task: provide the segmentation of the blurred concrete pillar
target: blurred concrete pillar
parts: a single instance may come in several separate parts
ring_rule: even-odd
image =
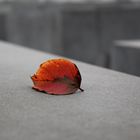
[[[140,38],[140,19],[139,21],[140,10],[139,8],[127,6],[123,5],[123,6],[112,4],[103,5],[92,3],[87,2],[83,3],[79,2],[75,3],[59,3],[53,2],[31,3],[21,3],[17,2],[12,4],[12,10],[9,14],[7,20],[7,37],[9,41],[27,46],[38,49],[54,53],[60,54],[64,56],[80,60],[94,64],[107,67],[109,66],[109,52],[114,40],[127,39],[133,39]]]
[[[12,10],[9,14],[7,20],[7,28],[8,40],[15,43],[31,47],[32,48],[60,54],[62,50],[60,44],[59,46],[60,38],[60,23],[59,8],[53,4],[49,3],[26,3],[14,2],[12,6]]]
[[[135,75],[140,76],[140,41],[136,40],[136,41],[134,40],[132,41],[118,41],[114,42],[114,48],[113,46],[110,52],[111,60],[110,68],[118,71],[125,72],[130,74],[134,74]]]
[[[8,15],[11,10],[10,6],[6,4],[2,3],[0,5],[0,40],[7,40],[7,34],[6,21],[7,23],[6,19]]]
[[[60,54],[64,56],[95,64],[105,66],[105,61],[106,61],[104,53],[100,52],[99,42],[100,32],[100,24],[99,19],[100,13],[96,9],[95,4],[79,4],[81,3],[73,4],[75,3],[70,4],[60,3],[62,4],[49,2],[40,4],[38,3],[31,4],[27,3],[15,3],[12,7],[12,11],[9,15],[7,19],[8,39],[9,41],[27,46],[38,49],[43,50],[54,53]]]
[[[108,61],[109,59],[110,60],[109,56],[110,48],[115,45],[114,44],[113,42],[116,40],[124,40],[135,39],[139,39],[140,37],[140,17],[139,19],[140,12],[140,8],[133,7],[133,5],[128,5],[130,6],[124,5],[121,6],[117,5],[108,5],[108,6],[100,8],[100,24],[101,22],[100,29],[100,45],[102,49],[101,49],[108,57]],[[110,63],[109,61],[107,62]]]
[[[62,11],[62,45],[64,52],[65,55],[69,57],[87,62],[98,65],[103,66],[105,66],[106,57],[102,51],[100,49],[100,12],[96,9],[96,5],[87,3],[87,4],[76,5],[66,6],[65,7]]]

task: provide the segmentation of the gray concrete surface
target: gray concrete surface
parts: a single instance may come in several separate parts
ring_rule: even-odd
[[[56,96],[39,93],[31,88],[32,84],[30,77],[36,70],[41,62],[49,58],[53,58],[58,57],[51,54],[41,52],[14,45],[8,43],[0,42],[0,113],[0,140],[94,140],[140,140],[140,78],[133,76],[113,71],[76,61],[74,61],[79,68],[83,78],[82,87],[86,92],[78,92],[74,94],[63,96]]]

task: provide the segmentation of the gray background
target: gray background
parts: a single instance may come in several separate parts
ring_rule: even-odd
[[[130,65],[131,68],[136,67],[137,71],[132,69],[132,72],[126,69],[125,72],[120,65],[124,65],[127,62],[125,56],[122,61],[120,58],[121,56],[116,52],[115,48],[113,53],[111,48],[116,47],[114,41],[119,40],[135,40],[140,38],[140,3],[120,2],[119,1],[102,3],[96,2],[69,2],[65,3],[54,2],[50,1],[46,2],[31,2],[9,2],[0,4],[0,36],[1,40],[6,40],[18,44],[24,45],[28,47],[65,56],[71,58],[79,60],[100,66],[109,68],[114,69],[139,76],[139,68],[140,64],[139,57],[135,52],[137,53],[134,48],[134,55],[128,56],[131,59],[135,59],[136,63],[135,62]],[[116,53],[118,61],[113,61],[111,57]],[[118,68],[117,69],[112,66],[112,62],[114,63],[113,65],[119,65]],[[136,54],[138,57],[134,58]],[[121,62],[125,61],[125,63]]]

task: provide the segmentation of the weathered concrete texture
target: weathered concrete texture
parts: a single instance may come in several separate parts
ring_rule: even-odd
[[[49,58],[55,58],[56,56],[17,46],[1,42],[0,45],[0,112],[0,140],[94,140],[140,140],[140,78],[101,68],[75,61],[80,70],[82,77],[82,87],[85,91],[81,93],[80,91],[75,94],[64,96],[58,96],[43,94],[36,91],[31,88],[32,84],[30,77],[36,70],[41,62],[42,62]]]
[[[114,48],[113,46],[110,52],[111,54],[111,59],[110,68],[116,70],[123,72],[124,72],[135,75],[140,76],[140,41],[136,40],[132,40],[134,41],[118,41],[114,42]]]

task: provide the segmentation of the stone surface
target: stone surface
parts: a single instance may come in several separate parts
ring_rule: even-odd
[[[85,91],[81,93],[80,91],[75,94],[64,96],[56,96],[39,93],[31,88],[32,84],[30,77],[36,70],[41,62],[49,58],[59,57],[50,54],[14,45],[8,43],[0,42],[0,113],[0,140],[47,140],[111,140],[139,140],[140,138],[140,78],[133,76],[113,71],[76,61],[74,61],[79,68],[83,78],[82,87]]]
[[[140,41],[138,40],[124,41],[124,40],[122,41],[115,41],[114,43],[114,47],[112,47],[111,52],[110,50],[111,56],[110,60],[111,58],[110,68],[116,70],[127,73],[135,75],[140,76]]]

